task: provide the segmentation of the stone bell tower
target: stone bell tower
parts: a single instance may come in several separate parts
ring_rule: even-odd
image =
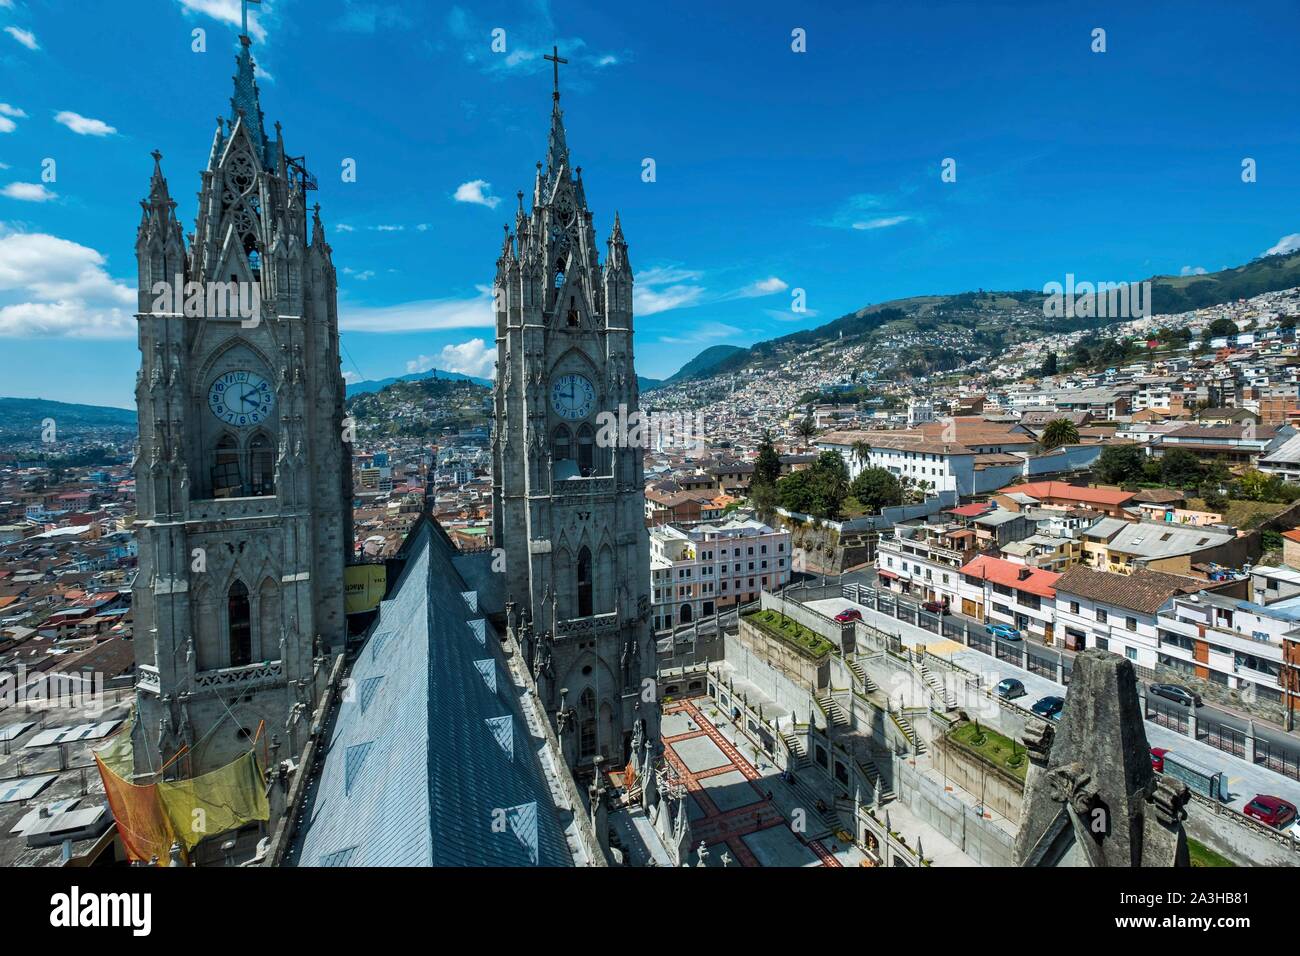
[[[635,739],[658,741],[658,718],[654,693],[655,647],[649,620],[649,545],[644,521],[643,448],[618,426],[639,410],[633,355],[632,272],[620,221],[616,214],[602,265],[580,169],[571,166],[556,76],[545,163],[538,162],[529,212],[520,193],[513,235],[508,225],[497,264],[495,305],[497,356],[494,436],[493,541],[504,550],[508,621],[535,672],[548,712],[558,727],[569,766],[586,772],[599,756],[607,766],[622,766]]]
[[[324,655],[341,649],[346,635],[342,568],[352,549],[350,449],[343,439],[343,385],[339,365],[335,272],[318,209],[307,208],[307,191],[317,188],[301,157],[289,156],[277,123],[274,141],[266,136],[248,35],[242,35],[229,117],[218,121],[200,188],[196,232],[184,238],[157,151],[136,245],[139,275],[138,342],[142,358],[136,389],[140,433],[136,469],[139,568],[133,595],[139,709],[135,741],[137,772],[156,771],[184,747],[189,749],[166,773],[186,777],[212,770],[248,750],[258,731],[279,742],[280,757],[295,755],[304,743]]]

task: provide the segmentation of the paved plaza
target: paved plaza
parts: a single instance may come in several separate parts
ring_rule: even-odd
[[[707,697],[675,702],[666,708],[660,725],[666,757],[688,791],[693,845],[691,864],[697,863],[700,842],[706,844],[705,866],[722,866],[724,854],[728,866],[794,867],[859,865],[865,858],[855,847],[806,839],[791,828],[787,807],[798,805],[799,797],[784,784],[775,768],[763,760],[761,770],[742,754],[752,752],[752,743],[737,740],[737,730],[721,717],[711,718],[702,709],[711,707]]]

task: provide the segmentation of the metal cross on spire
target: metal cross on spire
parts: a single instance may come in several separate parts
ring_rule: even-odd
[[[241,36],[249,37],[248,28],[248,3],[261,4],[262,0],[241,0]]]
[[[554,88],[553,97],[557,102],[560,96],[558,86],[558,66],[561,64],[568,64],[568,60],[559,56],[557,46],[553,46],[553,55],[544,55],[543,59],[553,63],[554,83]]]

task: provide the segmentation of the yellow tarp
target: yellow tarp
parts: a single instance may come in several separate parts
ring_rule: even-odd
[[[132,861],[147,862],[155,859],[159,865],[168,866],[171,846],[178,841],[189,851],[206,837],[232,830],[252,821],[269,821],[269,807],[262,773],[252,750],[215,771],[191,779],[135,784],[129,779],[133,774],[133,715],[127,719],[122,731],[93,753],[124,848]]]
[[[270,812],[263,777],[254,755],[251,751],[228,764],[207,774],[185,780],[160,782],[156,785],[159,799],[173,830],[189,849],[208,836],[232,830],[252,821],[269,821]]]

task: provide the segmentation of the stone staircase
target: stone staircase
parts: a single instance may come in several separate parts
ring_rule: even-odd
[[[895,799],[897,795],[895,791],[885,783],[884,779],[878,768],[871,759],[863,759],[858,761],[859,767],[875,789],[882,803]]]
[[[949,711],[957,709],[957,697],[954,691],[931,671],[926,660],[922,660],[919,669],[920,675],[926,684],[934,693],[935,697],[943,702],[945,710]]]
[[[829,693],[817,697],[817,703],[831,725],[838,727],[848,727],[850,722],[842,707]]]
[[[801,739],[796,734],[789,732],[782,732],[781,737],[791,756],[790,764],[788,769],[795,771],[802,770],[810,766],[811,762],[808,757],[806,747]]]
[[[900,731],[907,740],[914,753],[919,756],[927,752],[928,748],[925,743],[916,732],[910,721],[903,714],[891,712],[890,716]]]
[[[858,661],[849,661],[847,665],[852,674],[862,683],[865,693],[869,694],[877,692],[880,688],[871,679],[866,672],[864,667]]]
[[[806,830],[801,836],[806,840],[819,840],[830,836],[842,827],[838,814],[833,804],[827,804],[825,810],[818,810],[817,805],[819,798],[815,791],[800,777],[796,777],[796,781],[792,788],[797,796],[800,809],[804,809]]]

